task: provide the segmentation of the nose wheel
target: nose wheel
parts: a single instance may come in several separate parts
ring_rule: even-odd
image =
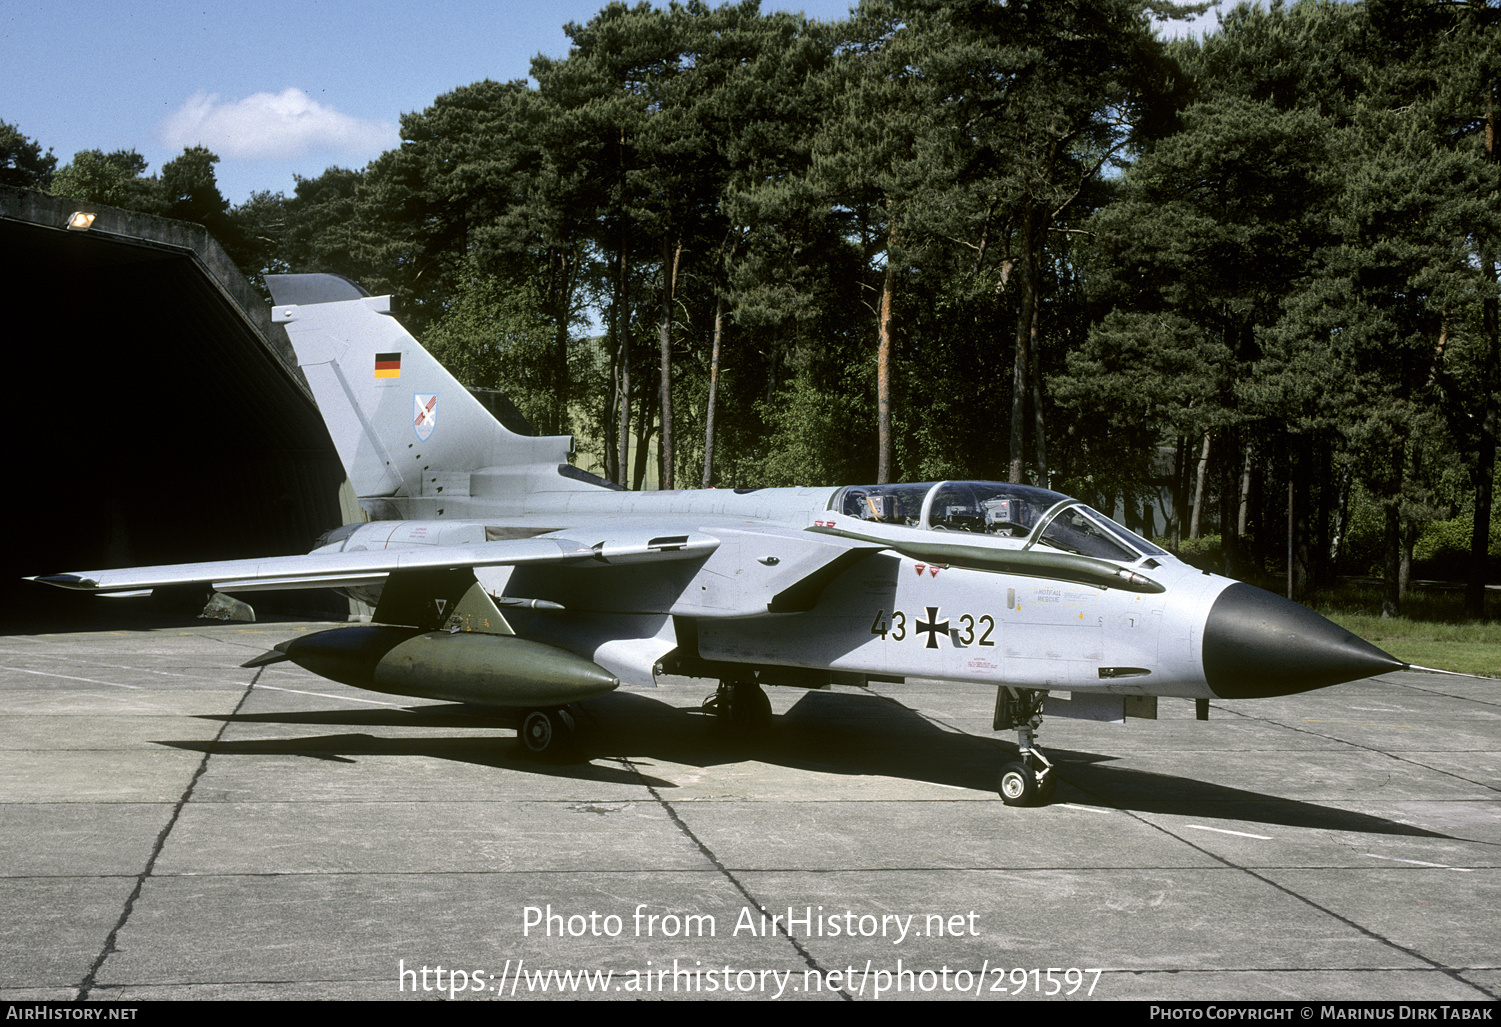
[[[1035,769],[1031,763],[1023,762],[1009,763],[1002,767],[998,784],[998,791],[1004,803],[1013,806],[1036,806],[1045,805],[1051,801],[1056,791],[1057,780],[1052,767],[1035,748],[1030,754],[1044,764],[1041,770]]]
[[[1054,767],[1036,744],[1036,732],[1041,725],[1045,691],[1009,688],[1002,685],[998,690],[993,730],[1017,729],[1020,761],[1005,764],[1001,769],[997,789],[1004,804],[1012,806],[1041,806],[1050,802],[1056,791],[1057,779]]]

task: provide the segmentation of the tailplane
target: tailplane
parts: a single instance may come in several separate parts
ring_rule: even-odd
[[[266,275],[273,300],[273,321],[284,326],[355,492],[372,516],[408,518],[478,515],[498,500],[517,499],[533,492],[594,490],[609,485],[569,466],[570,436],[526,437],[507,430],[390,315],[390,296],[373,297],[355,283],[336,274]]]

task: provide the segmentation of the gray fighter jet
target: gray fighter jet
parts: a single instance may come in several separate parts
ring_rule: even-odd
[[[650,687],[664,673],[719,680],[707,706],[730,727],[762,731],[772,719],[763,684],[809,687],[922,677],[995,690],[995,729],[1018,731],[1020,759],[1001,768],[998,790],[1008,805],[1048,802],[1057,780],[1035,737],[1044,714],[1117,722],[1129,714],[1154,716],[1157,696],[1212,700],[1286,695],[1401,668],[1406,665],[1294,602],[1192,567],[1077,500],[1040,488],[980,481],[834,487],[625,492],[568,464],[569,437],[523,437],[506,430],[390,316],[390,303],[335,275],[268,276],[276,322],[284,324],[353,486],[373,520],[331,530],[309,555],[58,574],[34,580],[90,592],[119,593],[198,583],[226,593],[318,586],[335,587],[374,606],[373,624],[322,631],[284,643],[250,665],[286,659],[327,678],[375,691],[495,707],[514,714],[521,743],[538,756],[567,751],[572,705],[625,684]]]

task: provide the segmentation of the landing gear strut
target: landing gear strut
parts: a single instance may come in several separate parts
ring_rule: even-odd
[[[753,680],[721,680],[715,694],[705,699],[702,708],[715,714],[720,724],[735,734],[741,736],[753,736],[762,734],[770,729],[772,721],[772,711],[769,699],[758,683]]]
[[[559,759],[571,752],[574,740],[575,720],[571,713],[564,707],[543,709],[533,709],[524,713],[518,727],[518,739],[531,757],[542,759]]]
[[[1056,792],[1057,780],[1054,768],[1036,744],[1036,732],[1041,726],[1045,691],[999,686],[994,717],[994,731],[1017,729],[1020,761],[1006,764],[1002,767],[998,784],[998,791],[1004,803],[1013,806],[1034,806],[1047,804]]]

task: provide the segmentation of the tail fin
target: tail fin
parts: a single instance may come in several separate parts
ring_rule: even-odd
[[[493,499],[517,498],[533,491],[590,490],[601,486],[566,464],[573,443],[569,436],[527,437],[509,432],[390,315],[390,297],[373,297],[349,279],[329,274],[266,275],[273,299],[273,322],[284,325],[353,487],[361,500],[399,499],[395,516],[432,516],[418,497],[427,497],[451,507],[448,516],[462,516],[466,497]]]

